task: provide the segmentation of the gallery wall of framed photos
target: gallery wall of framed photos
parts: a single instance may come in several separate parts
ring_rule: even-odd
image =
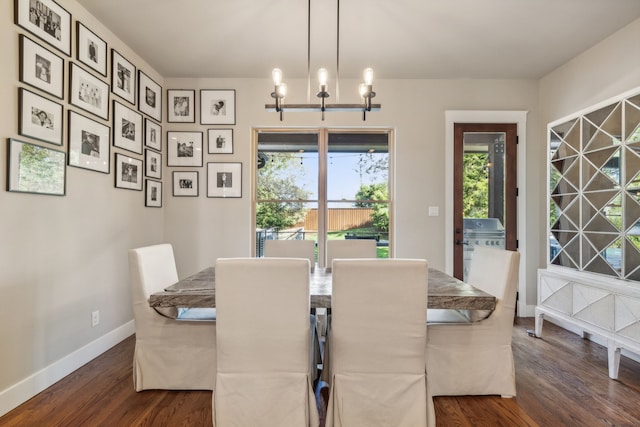
[[[236,125],[236,90],[226,88],[218,89],[170,88],[165,93],[149,71],[127,58],[120,46],[112,46],[85,19],[77,19],[55,0],[14,0],[15,23],[19,29],[18,135],[25,140],[10,137],[9,147],[23,154],[38,151],[44,163],[53,155],[59,163],[59,155],[64,156],[64,168],[72,167],[109,175],[113,173],[113,188],[144,192],[144,205],[148,207],[162,207],[162,167],[178,168],[165,177],[173,197],[199,197],[199,170],[205,168],[206,197],[242,197],[242,163],[221,162],[223,155],[234,154],[234,130],[231,126]],[[35,188],[25,164],[16,163],[17,156],[8,155],[7,169],[18,173],[6,190],[31,192],[25,188]],[[66,188],[67,173],[51,171],[62,184],[62,188]],[[66,195],[59,187],[54,191],[33,191],[39,194]],[[44,148],[32,151],[31,145]],[[163,123],[163,110],[166,106],[166,117]]]
[[[206,198],[240,198],[242,194],[242,163],[222,162],[222,155],[234,154],[234,129],[228,126],[236,124],[236,89],[191,89],[177,88],[167,90],[167,124],[172,127],[167,132],[167,166],[174,168],[193,168],[189,170],[173,171],[171,184],[173,197],[199,197],[200,175],[195,168],[205,168]]]

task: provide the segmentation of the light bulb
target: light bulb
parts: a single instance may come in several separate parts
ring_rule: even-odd
[[[328,73],[326,69],[324,68],[320,68],[318,71],[318,77],[319,85],[321,86],[325,86],[327,85]]]
[[[364,97],[367,92],[367,85],[366,85],[363,83],[362,82],[359,86],[359,92],[361,97]]]
[[[281,84],[282,80],[282,70],[278,68],[274,68],[272,71],[272,75],[273,81],[275,86],[279,86]]]
[[[368,68],[364,70],[364,83],[367,85],[372,85],[373,79],[373,70],[372,68]]]
[[[286,83],[282,83],[277,86],[278,97],[283,98],[286,96],[287,87]]]

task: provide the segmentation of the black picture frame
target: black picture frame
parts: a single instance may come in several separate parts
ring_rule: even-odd
[[[69,57],[71,52],[72,15],[65,9],[53,0],[14,0],[14,16],[16,25],[20,26],[49,44]]]
[[[146,179],[145,192],[145,207],[149,207],[162,208],[162,196],[163,188],[162,182],[150,179]]]
[[[173,171],[172,175],[173,189],[173,197],[199,197],[199,171]]]
[[[138,112],[113,99],[113,146],[138,154],[143,154],[143,133],[144,135],[142,115]]]
[[[113,93],[135,106],[136,102],[136,67],[116,50],[112,48],[111,51],[111,89]]]
[[[145,149],[145,176],[149,178],[162,179],[162,154],[153,150],[149,149]]]
[[[181,89],[167,89],[167,122],[172,123],[195,123],[195,90]]]
[[[144,118],[145,128],[145,141],[144,145],[157,151],[162,151],[162,126],[156,123],[152,120],[146,117]]]
[[[238,162],[211,162],[207,164],[207,197],[212,198],[242,198],[242,163]]]
[[[19,42],[20,48],[20,60],[19,79],[20,81],[60,99],[64,98],[64,59],[22,34],[20,34]]]
[[[76,56],[78,61],[99,73],[103,76],[107,77],[107,43],[101,38],[87,27],[81,21],[76,21]]]
[[[200,123],[204,125],[210,124],[217,125],[236,125],[236,93],[235,89],[200,89]]]
[[[82,109],[97,116],[105,120],[109,120],[109,85],[75,63],[70,62],[70,71],[69,100],[70,104]]]
[[[142,191],[143,187],[143,161],[121,153],[115,153],[115,187],[129,190]]]
[[[229,128],[222,129],[208,129],[208,154],[233,154],[233,129]]]
[[[19,88],[19,135],[31,138],[56,145],[63,145],[63,108],[62,104],[57,103],[28,90],[24,88]]]
[[[7,191],[14,192],[62,196],[66,195],[66,152],[60,151],[16,139],[8,138],[8,146]]]
[[[111,128],[95,120],[69,109],[68,116],[68,165],[75,167],[107,174],[110,173]]]
[[[167,166],[188,167],[203,167],[203,132],[193,131],[167,131]]]
[[[138,70],[138,110],[160,122],[162,115],[162,87],[141,70]]]

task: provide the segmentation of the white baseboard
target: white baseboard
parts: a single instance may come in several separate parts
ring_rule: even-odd
[[[109,332],[90,343],[17,383],[4,390],[0,391],[0,417],[47,388],[106,351],[126,338],[135,333],[134,319]]]
[[[534,317],[535,315],[535,309],[536,305],[524,305],[520,306],[519,304],[518,309],[517,317]]]

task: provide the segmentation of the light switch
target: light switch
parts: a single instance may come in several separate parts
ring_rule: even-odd
[[[437,206],[430,206],[428,209],[428,214],[430,217],[434,217],[439,216],[439,207]]]

